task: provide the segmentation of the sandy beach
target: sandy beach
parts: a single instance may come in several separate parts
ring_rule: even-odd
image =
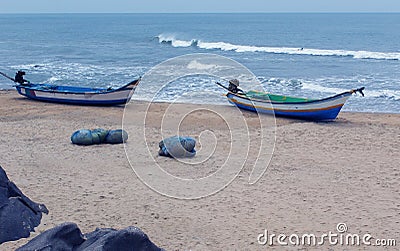
[[[145,126],[149,149],[136,148],[135,141],[143,136],[143,120],[133,112],[130,113],[131,126],[138,129],[130,131],[127,149],[136,155],[128,159],[123,145],[107,145],[79,146],[71,144],[70,137],[75,130],[86,128],[97,128],[116,129],[121,128],[125,106],[107,107],[88,107],[46,103],[29,100],[11,91],[0,91],[0,126],[2,134],[0,141],[1,166],[5,169],[10,179],[33,201],[45,204],[49,210],[49,214],[44,216],[32,237],[63,222],[75,222],[85,232],[91,232],[97,227],[110,227],[120,229],[132,225],[141,228],[155,244],[167,250],[341,250],[380,249],[369,246],[352,246],[330,245],[326,242],[324,246],[266,245],[258,244],[258,236],[266,231],[277,235],[306,234],[322,235],[331,231],[337,233],[337,224],[344,223],[348,226],[347,233],[362,235],[368,233],[375,239],[395,239],[400,246],[400,114],[340,113],[336,121],[319,123],[277,118],[273,154],[267,170],[256,184],[248,184],[250,171],[248,162],[235,180],[218,193],[195,200],[182,200],[162,195],[149,188],[137,177],[129,162],[141,167],[160,163],[167,171],[180,177],[203,177],[216,171],[223,161],[216,156],[197,166],[186,165],[173,159],[157,156],[161,118],[169,104],[163,103],[154,104],[149,111]],[[211,130],[221,141],[215,151],[228,151],[226,141],[230,130],[219,117],[200,113],[183,121],[181,130],[183,134],[197,137],[204,129]],[[244,117],[248,123],[251,139],[256,140],[258,131],[251,131],[252,126],[259,127],[256,114],[245,113]],[[196,106],[181,104],[171,114],[171,121],[181,121],[185,108]],[[11,250],[26,243],[29,238],[0,245],[0,250]],[[136,102],[134,109],[144,111],[148,104],[144,102]],[[227,105],[220,108],[222,112],[230,113],[233,107]],[[202,158],[204,152],[194,158]],[[173,134],[173,129],[165,133]]]

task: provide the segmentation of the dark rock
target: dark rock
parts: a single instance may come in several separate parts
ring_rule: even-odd
[[[30,232],[34,231],[34,228],[39,225],[42,217],[42,213],[49,213],[45,205],[36,203],[32,201],[22,193],[16,185],[9,180],[5,172],[0,165],[0,244],[9,241],[17,240],[21,238],[29,237]]]
[[[120,230],[108,228],[98,229],[90,233],[83,235],[75,223],[64,223],[52,229],[49,229],[33,239],[25,245],[16,250],[19,251],[41,250],[52,251],[60,250],[71,251],[107,251],[111,250],[126,251],[163,251],[149,240],[148,236],[138,228],[134,227],[130,227]]]
[[[88,239],[75,251],[103,250],[102,251],[110,250],[129,251],[158,251],[162,250],[149,240],[148,236],[142,231],[138,228],[132,226],[121,230],[109,229],[98,229],[84,236]]]
[[[34,238],[25,245],[17,249],[17,251],[30,251],[34,250],[53,251],[59,250],[68,251],[72,251],[74,250],[85,241],[84,237],[77,225],[74,223],[64,223],[42,233]]]

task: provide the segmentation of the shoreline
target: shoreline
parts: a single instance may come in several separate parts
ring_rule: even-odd
[[[276,118],[275,137],[271,159],[264,174],[258,182],[252,185],[248,183],[252,163],[246,163],[234,181],[217,193],[198,200],[180,200],[164,196],[149,188],[138,178],[127,159],[126,149],[133,151],[133,164],[142,167],[147,167],[157,162],[169,173],[182,177],[203,177],[215,172],[224,162],[224,156],[230,150],[229,139],[240,151],[249,152],[249,158],[254,157],[260,132],[257,117],[252,113],[245,113],[244,117],[249,126],[250,142],[250,152],[240,137],[246,134],[240,130],[231,140],[228,135],[231,130],[216,116],[203,112],[185,118],[180,129],[185,135],[196,136],[207,130],[212,131],[219,141],[215,149],[217,153],[200,165],[192,166],[170,159],[157,156],[161,118],[168,107],[168,103],[155,103],[149,110],[145,128],[149,151],[142,147],[139,140],[143,137],[143,121],[141,115],[146,106],[147,102],[138,102],[129,115],[129,138],[126,145],[108,145],[78,146],[71,144],[70,137],[75,130],[86,128],[121,128],[124,106],[110,107],[91,107],[48,103],[31,100],[21,96],[14,90],[0,91],[0,125],[2,132],[0,143],[1,166],[5,169],[9,178],[33,201],[45,204],[49,211],[30,238],[0,245],[0,249],[10,250],[19,247],[37,234],[64,222],[76,222],[85,234],[98,227],[124,228],[132,225],[141,228],[155,244],[167,250],[209,250],[238,249],[265,250],[266,246],[257,244],[257,236],[266,229],[275,234],[309,233],[320,234],[335,230],[338,223],[345,222],[349,228],[348,233],[369,233],[376,238],[389,238],[400,239],[400,223],[398,219],[400,204],[400,171],[397,164],[400,159],[400,114],[341,112],[335,122],[313,122],[281,118]],[[186,108],[197,107],[192,104],[180,104],[170,113],[172,122],[167,127],[182,119]],[[233,110],[226,106],[220,108],[228,115]],[[198,145],[199,151],[194,160],[203,158],[203,154]],[[212,140],[201,141],[201,146],[206,147]],[[169,135],[174,133],[172,126],[165,131]],[[306,246],[310,250],[321,250],[320,246],[312,247]],[[326,243],[322,248],[333,248]],[[240,123],[232,125],[240,129]],[[280,246],[270,247],[279,250]]]
[[[400,115],[400,111],[399,113],[387,112],[374,112],[352,111],[345,111],[341,110],[338,116],[339,119],[340,115],[341,114],[345,113],[346,114],[361,114],[376,115],[374,114],[381,115],[392,115],[396,116]],[[18,94],[18,92],[14,89],[0,89],[0,96],[3,95],[13,95],[10,93],[15,93],[17,98],[22,98],[27,99],[34,102],[42,102],[40,101],[31,100]],[[235,107],[230,104],[229,104],[227,100],[227,104],[210,104],[213,105],[227,107]],[[160,104],[169,104],[172,102],[166,101],[154,101],[151,103]],[[207,105],[207,104],[185,103],[178,103],[176,104],[189,105]],[[142,103],[150,103],[150,101],[142,100],[134,100],[135,102]],[[119,107],[122,105],[117,105],[119,106],[88,106],[91,107],[101,107],[105,108],[110,107]],[[63,105],[80,107],[84,107],[84,105],[82,105],[58,104],[59,105]],[[54,104],[58,103],[47,102],[44,103]],[[277,119],[287,119],[285,118],[277,117]],[[312,121],[304,121],[307,122],[314,122]],[[267,115],[265,116],[269,116],[271,115]],[[293,119],[291,120],[295,120],[297,119]],[[287,118],[290,119],[292,118]]]

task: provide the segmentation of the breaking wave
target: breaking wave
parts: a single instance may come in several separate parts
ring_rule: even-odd
[[[321,56],[328,56],[351,57],[357,59],[393,60],[400,60],[400,52],[380,52],[366,51],[336,50],[324,49],[304,48],[282,47],[253,46],[249,45],[238,45],[225,42],[207,42],[195,39],[187,40],[181,40],[172,35],[161,34],[157,36],[159,43],[169,44],[174,47],[197,47],[201,49],[211,50],[232,51],[240,53],[249,52],[260,52],[278,54],[300,55]]]

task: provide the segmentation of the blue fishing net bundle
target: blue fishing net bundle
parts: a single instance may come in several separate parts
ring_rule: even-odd
[[[194,138],[190,137],[173,136],[160,141],[159,146],[160,150],[159,151],[159,155],[168,157],[177,158],[194,157],[196,153],[195,147],[196,143],[196,141]]]
[[[124,130],[120,129],[114,130],[107,130],[100,128],[91,130],[87,129],[82,129],[75,132],[71,135],[71,140],[73,144],[82,145],[86,145],[101,144],[105,143],[110,144],[117,144],[126,142],[128,139],[128,133]]]

